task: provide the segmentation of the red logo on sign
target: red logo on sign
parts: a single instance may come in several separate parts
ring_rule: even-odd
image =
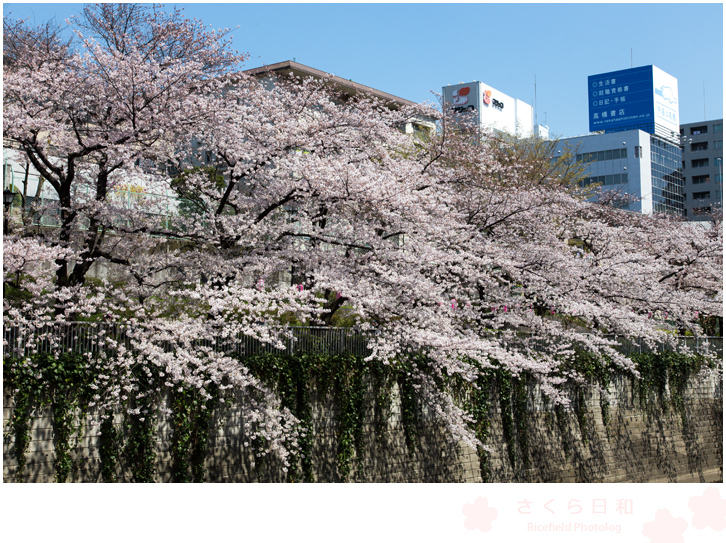
[[[452,98],[453,104],[458,106],[463,105],[468,103],[468,95],[470,91],[470,87],[464,87],[457,90],[452,93]]]
[[[490,90],[486,90],[484,93],[483,100],[485,104],[489,105],[491,102],[491,92]]]

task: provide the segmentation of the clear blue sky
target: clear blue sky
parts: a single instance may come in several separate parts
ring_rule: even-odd
[[[723,7],[721,3],[643,4],[614,3],[604,4],[290,4],[180,3],[189,17],[197,17],[216,28],[240,26],[233,32],[234,48],[251,55],[247,68],[293,59],[301,63],[418,102],[435,100],[430,91],[440,92],[443,85],[480,80],[502,92],[535,105],[535,77],[537,82],[536,111],[539,123],[548,124],[552,134],[559,136],[580,135],[588,132],[587,75],[631,68],[631,49],[633,66],[656,65],[679,80],[680,121],[686,123],[723,117]],[[39,23],[53,17],[60,22],[81,10],[82,4],[5,3],[4,12]]]

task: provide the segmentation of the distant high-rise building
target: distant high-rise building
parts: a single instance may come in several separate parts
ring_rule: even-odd
[[[708,214],[712,212],[715,206],[722,206],[723,202],[723,119],[682,124],[680,130],[682,157],[682,168],[685,179],[684,192],[686,217],[690,220],[704,220]]]

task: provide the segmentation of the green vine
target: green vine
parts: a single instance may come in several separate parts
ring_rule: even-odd
[[[685,405],[685,394],[689,380],[691,376],[698,373],[706,362],[703,356],[699,355],[692,357],[688,357],[678,356],[674,353],[664,353],[670,360],[670,368],[668,379],[671,402],[675,410],[680,414],[683,426],[687,426],[687,417]]]
[[[339,366],[335,379],[335,384],[339,406],[338,421],[338,451],[337,456],[338,472],[343,482],[348,482],[354,451],[357,461],[357,467],[356,476],[361,477],[362,461],[364,449],[363,417],[364,419],[365,389],[362,377],[362,368],[357,364],[358,360],[352,355],[343,355],[337,359]]]
[[[101,462],[101,469],[102,481],[109,483],[116,482],[117,478],[116,473],[119,457],[118,448],[119,433],[114,424],[112,413],[102,420],[100,427],[99,454]]]
[[[588,411],[583,387],[577,387],[575,391],[575,396],[574,409],[576,417],[582,438],[583,443],[587,445],[590,440],[591,424],[588,415]]]
[[[302,471],[302,481],[307,482],[313,482],[312,467],[312,412],[310,404],[310,383],[316,364],[320,363],[319,359],[308,353],[298,353],[294,356],[273,354],[268,353],[244,359],[244,362],[251,371],[267,385],[276,389],[281,399],[281,405],[291,411],[300,422],[301,435],[298,440],[299,446],[299,452],[293,452],[289,460],[290,464],[287,475],[287,481],[292,482],[298,481],[298,463]]]
[[[34,375],[33,361],[27,359],[23,360],[6,359],[4,365],[4,373],[8,385],[14,388],[14,409],[9,423],[14,439],[14,453],[17,464],[15,478],[17,482],[24,482],[27,459],[27,453],[30,447],[31,439],[31,415],[33,408],[38,402],[39,388]]]
[[[567,422],[567,416],[565,407],[561,404],[557,404],[554,409],[557,424],[562,440],[563,450],[566,457],[570,456],[571,448],[568,435]]]
[[[397,381],[401,404],[401,416],[406,445],[410,455],[414,454],[418,448],[419,442],[418,428],[420,416],[420,412],[418,404],[413,380],[411,374],[404,369],[397,375]]]
[[[686,417],[684,395],[689,379],[700,371],[707,362],[705,358],[700,355],[690,356],[670,351],[656,353],[645,353],[633,355],[633,359],[640,374],[640,379],[634,381],[634,386],[637,391],[641,409],[648,414],[652,415],[652,402],[648,401],[654,393],[666,414],[671,406],[678,412],[685,424]]]
[[[491,388],[494,377],[494,372],[490,369],[484,369],[479,371],[474,387],[472,387],[467,407],[467,411],[473,416],[474,420],[472,427],[479,442],[484,444],[488,441],[490,427],[489,412],[491,408]],[[482,482],[490,482],[491,476],[490,453],[481,446],[477,446],[477,452],[479,460],[479,465]]]
[[[517,455],[515,437],[515,426],[512,408],[512,374],[505,370],[500,370],[497,374],[499,397],[499,401],[502,423],[503,434],[511,467],[516,471]]]
[[[79,355],[63,355],[58,359],[48,358],[44,373],[44,377],[49,386],[51,402],[52,422],[54,433],[54,456],[55,478],[56,482],[65,482],[70,475],[72,467],[71,448],[70,439],[77,429],[80,438],[82,431],[82,425],[77,428],[73,425],[76,418],[75,411],[81,401],[81,397],[89,395],[84,385],[88,385],[88,374],[86,370],[85,359]],[[82,413],[78,420],[83,421],[84,416]]]
[[[190,482],[191,479],[190,474],[189,453],[193,428],[192,419],[192,410],[193,402],[191,399],[194,393],[187,388],[175,391],[172,396],[172,418],[171,422],[172,430],[172,438],[170,451],[172,460],[171,473],[172,481],[180,483]]]
[[[526,471],[531,467],[529,451],[528,417],[527,406],[527,385],[526,374],[522,374],[514,381],[513,394],[513,413],[516,420],[516,430],[521,454],[522,466]]]
[[[82,434],[82,423],[90,392],[88,386],[92,380],[92,374],[88,370],[85,357],[78,355],[66,353],[56,357],[50,354],[41,354],[22,360],[6,360],[7,375],[11,384],[15,389],[15,408],[10,424],[15,436],[15,455],[18,467],[16,474],[16,481],[25,481],[26,456],[30,445],[30,416],[34,407],[51,406],[51,422],[53,430],[55,482],[66,482],[72,471],[72,447],[71,440],[74,433],[78,432],[76,445]],[[79,406],[83,409],[78,417],[76,411]],[[82,422],[77,427],[73,424],[76,419]]]
[[[653,415],[653,404],[650,400],[654,392],[665,413],[668,411],[668,407],[664,400],[666,395],[667,375],[667,359],[654,353],[641,353],[632,355],[632,358],[641,377],[634,384],[637,391],[641,410],[649,416]]]
[[[154,428],[155,418],[149,396],[146,396],[135,401],[136,408],[130,412],[126,414],[125,422],[127,441],[123,451],[130,466],[134,482],[154,482],[156,457],[154,446]]]
[[[609,437],[610,413],[610,403],[607,392],[612,382],[613,371],[617,371],[610,358],[605,356],[601,357],[589,352],[580,351],[576,355],[574,362],[566,368],[575,369],[586,379],[586,385],[576,385],[575,394],[575,412],[584,443],[588,443],[591,437],[591,423],[585,403],[585,388],[596,386],[601,390],[599,403],[603,425]]]
[[[73,423],[74,417],[73,408],[73,404],[65,398],[60,396],[55,397],[60,400],[52,403],[52,423],[54,431],[54,449],[55,453],[54,457],[55,481],[61,483],[66,481],[70,474],[72,465],[72,459],[70,453],[70,438],[74,431]]]
[[[189,388],[184,388],[173,393],[172,400],[172,439],[170,451],[172,459],[171,474],[173,482],[204,482],[206,478],[205,460],[207,456],[209,437],[212,425],[212,417],[211,413],[217,401],[217,391],[213,391],[212,398],[204,399],[199,391]]]
[[[205,400],[198,397],[198,392],[193,405],[196,410],[193,421],[191,437],[191,460],[192,482],[197,483],[201,483],[206,481],[206,474],[205,461],[207,457],[209,449],[209,437],[213,426],[212,422],[212,412],[218,403],[219,397],[219,391],[214,387],[211,391],[211,397]]]
[[[379,442],[383,442],[388,437],[388,422],[391,414],[392,398],[392,391],[394,380],[392,377],[392,372],[389,365],[374,363],[370,369],[373,381],[373,387],[375,395],[374,400],[374,429],[376,437]]]

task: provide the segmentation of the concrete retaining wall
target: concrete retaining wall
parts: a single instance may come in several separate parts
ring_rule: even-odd
[[[707,380],[691,382],[685,398],[685,417],[671,408],[666,411],[654,397],[649,401],[647,413],[641,410],[629,379],[618,379],[609,390],[611,420],[607,428],[603,425],[598,391],[586,396],[588,425],[587,440],[583,436],[574,410],[568,409],[559,417],[533,387],[529,389],[528,416],[529,470],[519,461],[512,467],[506,446],[496,389],[492,391],[492,407],[490,411],[490,482],[715,482],[723,480],[723,407],[721,378],[712,377]],[[424,412],[418,428],[420,442],[417,450],[411,454],[406,445],[396,388],[385,438],[377,437],[374,430],[373,395],[369,394],[366,410],[365,450],[359,466],[354,458],[350,479],[366,482],[482,482],[476,451],[450,442],[433,416]],[[214,482],[282,482],[286,479],[279,462],[269,459],[255,464],[253,454],[243,446],[245,439],[240,433],[239,411],[232,407],[225,413],[217,412],[206,465],[208,480]],[[315,480],[319,482],[337,482],[337,425],[333,397],[313,398],[314,441],[312,454]],[[26,466],[26,480],[30,482],[53,482],[53,431],[49,408],[32,413],[32,440]],[[71,481],[76,482],[98,482],[102,481],[98,447],[98,426],[92,425],[93,413],[84,420],[84,431],[75,448]],[[157,482],[169,482],[171,469],[170,445],[172,432],[168,418],[160,415],[157,419]],[[5,482],[14,482],[17,465],[14,455],[14,442],[8,423],[13,407],[12,399],[6,394],[3,413],[3,477]],[[132,481],[131,473],[121,460],[117,475],[120,481]]]

